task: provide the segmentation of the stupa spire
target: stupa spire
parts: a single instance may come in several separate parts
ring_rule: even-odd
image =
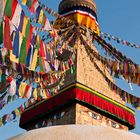
[[[59,5],[59,11],[58,9],[59,14],[63,17],[65,17],[74,21],[80,25],[85,26],[88,28],[92,29],[93,30],[98,34],[99,34],[99,27],[97,18],[96,5],[94,1],[90,0],[62,0]],[[63,26],[64,25],[60,25],[58,22],[54,25],[58,26],[59,25],[59,26]],[[60,24],[62,24],[61,22]]]

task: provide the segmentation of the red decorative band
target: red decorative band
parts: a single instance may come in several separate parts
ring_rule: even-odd
[[[77,101],[82,102],[108,114],[111,116],[116,117],[117,119],[122,121],[126,123],[129,127],[134,128],[135,126],[135,121],[134,114],[131,112],[122,107],[110,102],[106,99],[104,99],[93,93],[88,91],[86,86],[86,89],[80,88],[84,86],[77,86],[81,84],[73,84],[75,85],[68,87],[70,88],[65,88],[62,92],[47,100],[43,101],[40,103],[28,109],[21,115],[20,124],[21,127],[28,123],[29,122],[34,120],[51,112],[55,109],[59,107],[68,103],[74,99]]]

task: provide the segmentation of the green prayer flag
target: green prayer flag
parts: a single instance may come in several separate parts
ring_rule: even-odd
[[[1,22],[0,25],[0,44],[4,43],[3,42],[3,22]]]
[[[43,72],[44,72],[44,68],[42,63],[42,59],[43,58],[39,57],[39,61],[40,71]]]
[[[27,3],[26,4],[28,8],[32,8],[31,7],[34,1],[32,0],[27,0]]]
[[[2,84],[5,89],[6,85],[6,75],[3,73],[1,76],[1,78]]]
[[[40,42],[36,42],[36,47],[35,45],[36,49],[38,49],[39,51],[40,46]]]
[[[43,12],[43,19],[41,24],[44,25],[46,18],[45,14]]]
[[[21,106],[17,108],[19,112],[19,114],[22,114],[22,107]]]
[[[72,65],[70,71],[71,69],[71,74],[75,74],[75,69],[74,65]]]
[[[25,33],[25,37],[28,38],[30,33],[30,20],[29,20],[26,27]]]
[[[27,40],[28,39],[24,38],[23,39],[21,46],[19,60],[19,62],[23,64],[26,64],[26,55],[27,57],[26,52],[26,44]]]
[[[3,10],[4,0],[0,0],[0,23],[2,20],[3,16],[3,12],[4,8]]]
[[[11,16],[12,10],[12,0],[7,0],[6,3],[5,10],[4,8],[4,12],[9,18]]]

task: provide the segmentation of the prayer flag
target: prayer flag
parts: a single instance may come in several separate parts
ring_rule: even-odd
[[[38,24],[39,23],[43,25],[45,24],[45,17],[44,12],[41,8],[38,20]]]
[[[26,66],[29,67],[31,63],[32,55],[33,51],[33,47],[34,46],[30,45],[30,48],[29,48],[26,60]]]
[[[24,97],[25,89],[27,85],[25,82],[21,82],[21,83],[18,90],[19,94],[19,97],[22,98]]]
[[[12,111],[11,113],[13,116],[12,120],[14,120],[16,117],[15,111]]]
[[[50,72],[51,70],[50,66],[48,62],[44,60],[44,68],[46,73]]]
[[[15,35],[13,43],[13,53],[16,57],[17,59],[19,55],[19,40],[20,42],[19,38],[20,40],[19,35],[19,31],[16,29]]]
[[[36,10],[36,16],[37,22],[39,19],[41,8],[39,5]]]
[[[3,22],[1,22],[0,25],[0,44],[4,43],[3,42]]]
[[[18,3],[18,1],[16,0],[7,0],[6,3],[4,10],[4,14],[11,19],[13,17],[16,7]]]
[[[4,33],[4,47],[8,49],[11,49],[12,51],[12,45],[10,33],[10,25],[8,17],[5,16],[5,20]]]
[[[11,20],[12,24],[17,28],[18,28],[20,24],[20,20],[23,20],[21,19],[22,15],[21,13],[23,12],[21,6],[18,4],[16,7],[15,12]]]
[[[9,95],[11,96],[15,95],[16,91],[16,82],[13,78],[10,84],[9,91]]]
[[[41,89],[40,92],[41,98],[43,99],[47,99],[48,98],[46,93],[45,89]]]
[[[25,90],[24,96],[22,97],[27,98],[27,94],[30,88],[30,85],[26,85]]]
[[[40,56],[39,59],[40,72],[44,72],[44,66],[43,68],[44,64],[43,66],[43,60]]]
[[[3,10],[4,4],[4,0],[1,0],[0,3],[0,22],[2,22],[3,12],[4,8]]]
[[[21,13],[20,18],[19,22],[20,20],[19,24],[18,29],[21,33],[22,32],[24,19],[25,15],[25,14],[22,9]]]
[[[21,1],[23,5],[27,5],[26,4],[28,0],[23,0]]]
[[[2,86],[5,90],[6,86],[6,78],[5,71],[3,71],[1,77]]]
[[[24,37],[22,42],[20,51],[19,62],[23,64],[26,64],[26,45],[27,39]]]
[[[27,4],[26,4],[32,14],[34,14],[35,13],[37,8],[39,5],[38,1],[36,0],[27,0]]]
[[[28,17],[24,16],[23,24],[22,29],[21,31],[23,36],[27,38],[29,37],[30,29],[30,21]]]
[[[35,99],[36,101],[38,97],[37,96],[37,89],[35,88],[33,92],[33,96]]]
[[[20,111],[17,109],[14,110],[16,117],[19,117],[20,115]]]
[[[44,44],[42,40],[40,43],[40,52],[39,53],[40,57],[45,58],[46,58],[46,49]]]
[[[2,118],[0,118],[0,127],[3,125]]]
[[[35,49],[33,56],[33,58],[30,66],[30,70],[33,70],[33,72],[36,68],[38,57],[38,49]]]
[[[26,53],[28,53],[28,49],[29,49],[31,42],[33,36],[34,38],[33,33],[33,27],[30,23],[29,32],[29,34],[27,34],[27,38],[26,49]],[[28,29],[27,28],[27,30],[28,30]]]
[[[27,98],[31,98],[32,94],[32,87],[30,86],[26,95]]]
[[[19,59],[17,58],[16,57],[12,52],[12,50],[10,50],[10,61],[17,63],[19,63]]]
[[[43,27],[44,31],[48,31],[52,30],[50,23],[48,19],[49,18],[46,18],[44,28]]]

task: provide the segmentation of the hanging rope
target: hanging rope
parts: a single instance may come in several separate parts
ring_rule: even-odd
[[[111,39],[115,41],[120,44],[121,43],[123,45],[135,48],[138,48],[136,49],[140,48],[140,46],[133,43],[131,43],[125,40],[119,38],[115,36],[113,36],[109,34],[103,32],[99,32],[101,33],[101,37],[105,39],[108,39],[110,42]]]

